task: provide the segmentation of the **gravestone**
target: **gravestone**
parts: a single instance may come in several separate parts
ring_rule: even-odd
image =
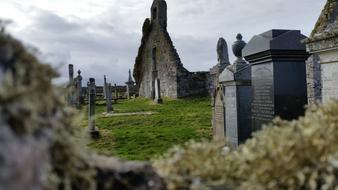
[[[99,132],[96,127],[95,122],[95,114],[96,96],[96,90],[95,79],[90,77],[88,85],[89,94],[88,98],[89,106],[88,111],[89,109],[89,115],[88,130],[91,137],[94,138],[94,139],[99,137]]]
[[[242,39],[242,35],[238,33],[237,39],[232,48],[233,52],[237,59],[234,63],[226,68],[222,73],[219,78],[219,80],[224,89],[224,93],[225,121],[225,128],[226,133],[225,135],[229,142],[232,147],[237,147],[251,137],[251,103],[252,99],[251,78],[251,66],[244,61],[242,55],[242,50],[246,44]]]
[[[68,98],[68,104],[72,106],[76,105],[75,104],[75,97],[74,80],[74,66],[71,64],[69,64],[68,66],[69,76],[68,89],[69,91],[68,96],[67,100]]]
[[[104,82],[103,91],[104,99],[108,98],[107,97],[106,95],[107,93],[108,83],[107,85],[106,75],[104,75]]]
[[[320,74],[315,72],[319,70],[315,68],[314,75],[317,74],[317,77],[313,79],[323,79],[320,81],[314,81],[314,91],[319,98],[323,103],[327,103],[332,99],[338,99],[338,0],[329,0],[326,4],[312,32],[311,36],[307,39],[303,41],[306,45],[307,51],[315,56],[319,56],[318,57],[319,66],[321,70]],[[317,87],[316,83],[319,84]]]
[[[218,85],[215,90],[215,96],[213,99],[213,119],[212,117],[213,134],[215,139],[224,139],[225,137],[226,132],[225,123],[225,111],[224,102],[223,87],[222,85]]]
[[[210,76],[209,92],[211,95],[213,99],[215,95],[214,93],[216,88],[219,82],[219,76],[225,68],[229,65],[230,65],[228,52],[228,48],[227,43],[224,38],[219,38],[217,45],[217,61],[218,61],[217,65],[210,69]]]
[[[107,86],[106,91],[106,96],[105,94],[106,98],[106,101],[107,113],[109,113],[113,112],[112,99],[112,87],[110,82]]]
[[[155,81],[155,97],[154,102],[158,104],[162,104],[163,102],[162,98],[161,97],[160,81],[161,80],[157,78]]]
[[[243,50],[243,53],[246,60],[249,61],[252,67],[252,85],[253,91],[252,114],[252,124],[253,130],[257,130],[261,129],[262,125],[269,123],[277,116],[281,117],[282,119],[289,120],[295,119],[304,114],[305,108],[304,108],[307,103],[306,67],[305,62],[309,55],[305,52],[305,45],[300,42],[306,37],[297,30],[271,30],[259,35],[254,36]]]
[[[114,86],[115,94],[115,100],[118,100],[119,99],[118,94],[117,86],[115,82]]]
[[[78,75],[75,80],[76,81],[75,88],[75,97],[76,107],[79,108],[81,107],[82,91],[82,79],[81,72],[82,71],[78,70]]]

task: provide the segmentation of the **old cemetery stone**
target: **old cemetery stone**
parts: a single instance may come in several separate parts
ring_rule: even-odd
[[[74,80],[74,66],[71,64],[69,64],[68,67],[69,75],[68,90],[69,90],[67,100],[69,105],[74,106],[75,104],[75,97]]]
[[[114,86],[115,98],[115,100],[118,100],[119,99],[118,94],[117,86],[115,82]]]
[[[162,104],[163,102],[162,98],[161,97],[160,81],[160,79],[158,78],[156,78],[155,83],[155,97],[154,102],[158,104]]]
[[[106,75],[104,75],[104,80],[103,93],[104,99],[108,98],[106,96],[107,89],[108,83],[107,85]]]
[[[212,106],[213,105],[212,111],[213,115],[212,118],[213,134],[215,139],[224,139],[225,137],[225,113],[223,89],[223,86],[221,85],[217,85],[214,95],[213,100]]]
[[[128,81],[126,83],[127,94],[127,98],[130,99],[131,97],[131,92],[134,85],[135,84],[132,78],[131,74],[131,70],[129,68],[129,74]]]
[[[95,124],[95,111],[96,99],[96,89],[95,80],[94,78],[90,78],[89,80],[88,87],[89,94],[88,98],[89,106],[88,111],[89,109],[89,116],[88,129],[89,133],[92,138],[98,138],[99,136],[99,132],[96,127]]]
[[[105,94],[107,95],[105,95],[106,97],[106,101],[107,113],[111,113],[113,111],[112,100],[112,87],[110,82],[107,86]]]
[[[315,56],[318,56],[318,59],[312,59],[314,66],[314,71],[312,71],[315,78],[313,79],[322,79],[322,81],[315,80],[313,83],[314,93],[316,99],[322,100],[323,103],[327,103],[331,99],[338,99],[338,0],[329,0],[326,4],[316,24],[310,37],[303,41],[306,45],[307,51]],[[319,73],[317,67],[316,69],[316,64],[319,64]],[[307,72],[311,72],[311,70]]]
[[[212,98],[214,98],[216,90],[219,80],[219,76],[228,65],[230,65],[228,52],[228,48],[227,43],[223,37],[219,38],[217,45],[217,61],[218,61],[217,65],[210,69],[210,83],[209,92],[212,96]]]
[[[78,75],[75,79],[74,84],[75,82],[75,103],[77,108],[80,108],[81,106],[82,100],[81,102],[82,96],[82,79],[83,79],[81,75],[81,71],[79,69],[78,71]]]
[[[242,55],[242,50],[246,44],[242,39],[242,35],[238,33],[237,39],[232,48],[233,52],[237,59],[234,63],[226,68],[222,73],[219,78],[220,83],[224,89],[224,93],[225,117],[225,135],[229,141],[232,147],[236,147],[240,144],[246,141],[251,135],[251,103],[252,99],[251,78],[251,66],[244,61]]]
[[[249,61],[252,67],[252,83],[253,91],[252,114],[252,124],[253,130],[257,130],[261,129],[262,125],[271,122],[276,115],[283,119],[290,120],[295,119],[304,114],[305,108],[304,108],[307,103],[306,67],[305,62],[309,55],[305,52],[305,45],[300,42],[306,37],[297,30],[271,30],[259,35],[254,36],[243,50],[243,53],[246,60]]]

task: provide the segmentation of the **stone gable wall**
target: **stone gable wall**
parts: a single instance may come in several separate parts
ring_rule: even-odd
[[[190,72],[184,68],[182,63],[170,37],[167,31],[157,23],[153,23],[149,25],[148,33],[144,33],[144,35],[139,53],[135,66],[134,76],[139,76],[135,78],[139,88],[139,95],[144,97],[151,98],[152,96],[153,62],[153,49],[156,48],[156,60],[157,62],[156,67],[161,84],[161,95],[166,97],[179,98],[196,95],[208,95],[208,90],[209,72],[195,72],[197,73]]]

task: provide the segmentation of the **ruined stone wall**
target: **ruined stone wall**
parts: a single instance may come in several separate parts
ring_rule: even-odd
[[[156,68],[158,72],[158,77],[161,83],[161,95],[169,97],[177,98],[177,69],[180,63],[180,60],[175,51],[173,51],[171,40],[169,41],[167,37],[166,31],[158,27],[153,27],[153,29],[150,33],[142,53],[142,77],[139,83],[139,94],[144,97],[151,98],[153,73],[153,52],[156,47]]]
[[[210,78],[208,72],[200,72],[194,73],[190,72],[184,68],[179,56],[167,30],[167,5],[165,0],[154,0],[151,10],[151,19],[147,18],[144,23],[142,29],[143,37],[142,35],[141,44],[135,62],[134,70],[133,74],[136,81],[136,84],[139,89],[139,95],[148,98],[153,98],[155,89],[154,84],[155,78],[160,79],[160,86],[161,96],[173,98],[178,98],[196,95],[206,95],[209,87],[208,83]]]
[[[177,75],[178,81],[178,96],[181,97],[195,96],[196,95],[203,96],[208,95],[208,83],[210,75],[209,72],[190,72],[185,69],[181,67],[181,68],[178,69],[178,77]]]
[[[135,73],[139,76],[137,81],[139,88],[139,95],[144,97],[151,98],[152,96],[152,85],[154,65],[153,64],[155,59],[157,74],[161,84],[161,95],[166,97],[177,98],[185,97],[195,95],[206,95],[208,90],[207,80],[208,82],[209,72],[198,72],[196,73],[190,72],[184,68],[167,31],[153,22],[149,33],[141,49],[140,61],[138,71],[136,71],[142,74]]]

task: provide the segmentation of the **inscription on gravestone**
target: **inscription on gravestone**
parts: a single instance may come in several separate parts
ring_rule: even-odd
[[[271,30],[259,35],[254,36],[243,50],[243,53],[247,61],[251,62],[252,68],[252,85],[253,91],[252,114],[252,125],[253,130],[257,130],[261,129],[263,125],[271,122],[274,117],[278,116],[283,119],[288,120],[296,119],[304,114],[305,108],[304,108],[307,103],[306,71],[305,62],[309,55],[305,52],[305,46],[300,42],[306,37],[297,30]]]
[[[253,91],[252,113],[252,117],[253,121],[256,125],[253,126],[255,126],[264,124],[259,121],[271,121],[274,117],[275,114],[274,109],[275,111],[274,100],[273,77],[272,64],[262,64],[260,65],[256,65],[256,66],[252,68],[252,75],[253,83],[252,81]]]
[[[215,137],[218,139],[224,139],[225,135],[225,124],[224,126],[225,118],[225,110],[223,100],[222,88],[218,88],[215,99],[214,116],[213,123],[215,131]]]
[[[226,136],[231,144],[232,145],[236,147],[236,145],[237,147],[239,142],[238,135],[238,119],[237,110],[238,112],[237,106],[236,87],[237,86],[229,86],[226,88],[225,95],[225,100],[227,117],[226,122]]]

